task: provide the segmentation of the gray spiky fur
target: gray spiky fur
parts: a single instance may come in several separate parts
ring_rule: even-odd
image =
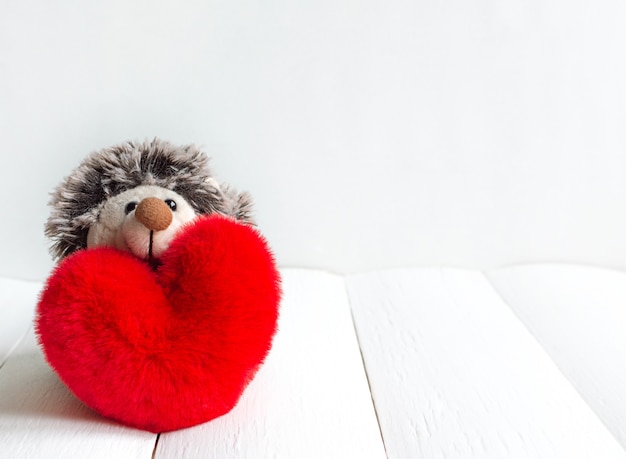
[[[232,216],[241,221],[252,224],[252,199],[248,193],[238,193],[226,184],[219,185],[213,180],[208,157],[194,145],[177,146],[155,138],[152,142],[128,142],[91,153],[53,192],[50,202],[52,211],[45,226],[45,234],[53,241],[50,251],[54,258],[60,259],[86,246],[88,229],[97,221],[101,209],[107,199],[125,191],[141,185],[154,185],[175,191],[187,200],[198,214],[218,213]]]

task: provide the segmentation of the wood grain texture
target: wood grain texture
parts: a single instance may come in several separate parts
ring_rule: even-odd
[[[625,458],[626,453],[583,400],[533,337],[504,302],[481,273],[457,270],[415,269],[389,271],[350,276],[347,281],[359,338],[389,458],[591,458]]]
[[[492,271],[488,275],[490,280],[518,316],[536,337],[564,374],[619,441],[626,449],[626,273],[602,268],[570,265],[523,265]]]
[[[156,451],[156,458],[382,458],[385,454],[352,322],[343,278],[321,272],[302,270],[283,270],[284,294],[278,332],[270,355],[234,410],[222,417],[200,426],[162,435]]]
[[[0,278],[0,368],[11,352],[17,345],[20,340],[24,337],[32,322],[39,292],[41,289],[41,283]]]
[[[156,435],[124,427],[102,418],[87,408],[71,394],[59,380],[47,364],[37,346],[32,329],[0,369],[0,457],[13,458],[130,458],[150,458],[154,447]]]

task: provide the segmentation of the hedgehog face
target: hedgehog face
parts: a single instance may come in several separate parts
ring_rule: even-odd
[[[87,247],[110,246],[133,253],[138,258],[151,261],[159,258],[168,247],[178,231],[182,226],[196,218],[196,214],[193,209],[185,199],[174,191],[151,185],[142,185],[116,195],[106,200],[98,216],[97,222],[90,227],[87,236]]]
[[[79,250],[100,245],[107,245],[130,251],[141,258],[158,257],[167,247],[179,227],[197,215],[219,214],[232,217],[240,222],[253,225],[251,196],[246,192],[238,193],[227,184],[219,183],[212,177],[208,157],[194,145],[177,146],[157,138],[142,143],[128,142],[93,152],[53,191],[50,202],[52,211],[45,225],[45,233],[52,241],[50,251],[54,258],[61,259]],[[172,199],[176,204],[176,210],[171,212],[171,224],[164,229],[158,229],[169,220],[167,216],[155,217],[159,223],[153,223],[152,212],[167,214],[154,209],[165,207],[154,203]],[[146,197],[152,197],[151,203],[140,206],[140,202]]]

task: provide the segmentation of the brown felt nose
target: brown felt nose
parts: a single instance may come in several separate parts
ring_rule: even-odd
[[[144,226],[150,230],[160,231],[168,228],[172,221],[172,213],[168,205],[162,200],[154,197],[150,197],[142,200],[137,206],[135,210],[135,218],[141,222]]]

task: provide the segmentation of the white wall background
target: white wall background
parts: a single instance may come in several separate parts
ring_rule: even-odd
[[[626,3],[620,0],[469,0],[172,1],[122,0],[85,2],[76,0],[2,0],[0,7],[0,188],[4,218],[0,230],[0,275],[43,279],[51,267],[42,228],[47,215],[48,192],[89,152],[127,139],[164,138],[175,142],[202,144],[211,155],[218,177],[254,194],[259,223],[275,249],[280,265],[319,267],[343,272],[398,265],[445,265],[487,267],[522,261],[567,260],[626,267]]]

